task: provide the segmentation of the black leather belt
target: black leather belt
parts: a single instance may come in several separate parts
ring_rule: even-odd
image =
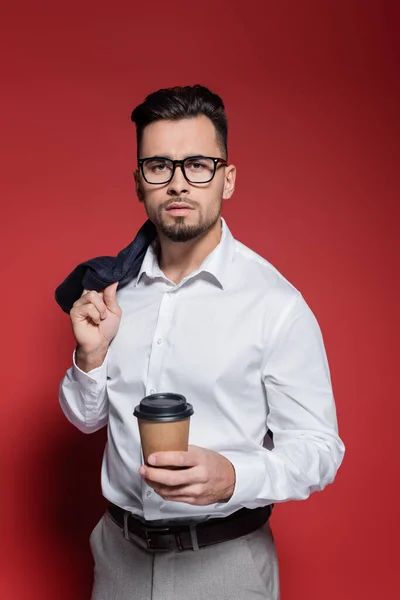
[[[254,509],[248,509],[244,508],[224,518],[215,518],[197,523],[187,523],[177,524],[172,521],[170,525],[156,526],[149,521],[143,521],[126,511],[115,505],[110,503],[107,510],[114,522],[121,527],[127,539],[133,536],[138,543],[149,550],[160,551],[173,551],[196,550],[200,547],[232,540],[250,533],[263,526],[268,520],[272,511],[271,505]]]

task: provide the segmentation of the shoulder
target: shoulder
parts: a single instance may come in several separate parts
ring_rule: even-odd
[[[240,278],[247,287],[256,291],[264,296],[277,296],[288,302],[294,301],[301,296],[299,290],[279,272],[277,268],[264,258],[242,243],[235,239],[234,244],[235,251],[234,255],[233,266],[236,276]]]
[[[233,261],[236,281],[240,279],[249,296],[253,308],[251,312],[255,313],[258,307],[261,315],[260,326],[264,334],[264,339],[268,340],[269,349],[280,340],[289,338],[289,334],[294,339],[303,340],[307,338],[320,339],[321,335],[319,325],[314,314],[298,289],[279,272],[272,264],[242,243],[235,240],[235,253]]]

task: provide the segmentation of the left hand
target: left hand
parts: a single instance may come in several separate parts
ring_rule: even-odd
[[[235,487],[235,469],[228,459],[215,451],[195,446],[189,446],[188,452],[174,451],[153,453],[149,458],[149,463],[154,464],[157,468],[145,465],[140,466],[139,472],[149,486],[153,488],[163,499],[168,501],[183,502],[195,505],[205,505],[228,501],[232,495]],[[167,467],[186,467],[181,470],[172,470]]]

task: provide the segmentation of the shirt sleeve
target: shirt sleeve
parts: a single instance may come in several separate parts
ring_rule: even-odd
[[[249,447],[248,452],[238,451],[223,453],[233,464],[236,474],[235,492],[227,504],[251,508],[268,504],[305,499],[315,491],[319,491],[333,481],[344,456],[344,445],[338,435],[336,411],[327,359],[321,332],[313,313],[299,293],[290,303],[278,325],[278,329],[271,333],[273,344],[267,344],[262,377],[265,388],[268,406],[267,426],[273,433],[274,446],[271,451],[261,446]]]
[[[61,407],[68,420],[80,430],[85,433],[91,433],[103,427],[108,421],[108,415],[109,407],[107,391],[107,353],[102,365],[86,373],[77,366],[74,351],[73,358],[73,365],[67,372],[60,385],[59,394],[59,399]]]

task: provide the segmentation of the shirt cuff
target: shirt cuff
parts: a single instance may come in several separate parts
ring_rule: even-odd
[[[73,354],[73,365],[72,369],[74,378],[84,390],[92,394],[97,395],[105,387],[107,379],[107,365],[108,351],[103,362],[100,366],[88,372],[85,372],[78,367],[76,363],[76,349]]]
[[[244,454],[236,452],[221,452],[219,453],[229,460],[235,469],[236,478],[234,492],[230,499],[226,502],[217,503],[215,508],[235,506],[239,508],[255,508],[266,504],[256,500],[260,497],[260,491],[263,487],[266,474],[265,470],[266,468],[265,463],[258,450]],[[267,451],[262,448],[261,451]]]

